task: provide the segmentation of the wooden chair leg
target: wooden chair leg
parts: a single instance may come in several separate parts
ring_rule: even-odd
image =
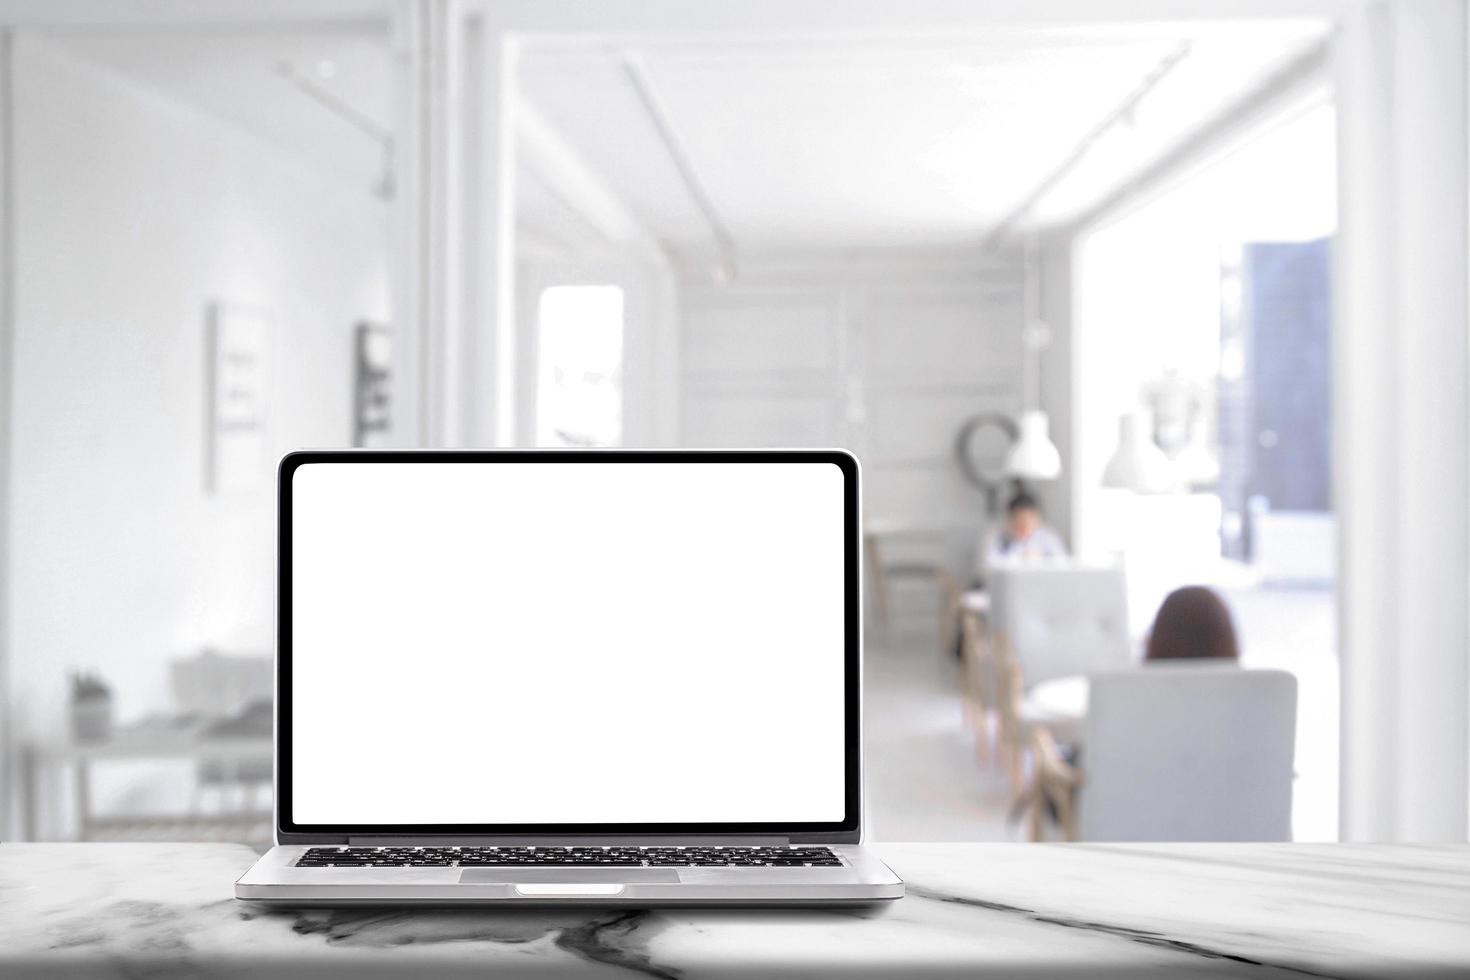
[[[1007,765],[1011,800],[1018,800],[1025,789],[1025,757],[1026,749],[1019,739],[1013,739],[1007,753]]]
[[[1058,803],[1059,820],[1062,839],[1069,842],[1074,842],[1079,840],[1075,792],[1070,792]]]
[[[1000,750],[1006,758],[1012,800],[1018,800],[1024,789],[1026,746],[1026,736],[1020,719],[1021,707],[1024,696],[1023,678],[1019,667],[1003,641],[996,643],[994,661],[996,674],[995,693],[1000,723]]]
[[[1045,796],[1039,781],[1033,784],[1033,790],[1028,809],[1028,840],[1033,843],[1039,843],[1045,841]]]
[[[980,762],[988,764],[993,760],[993,750],[990,727],[991,722],[990,713],[982,708],[975,712],[975,720],[972,727],[975,737],[976,755]]]
[[[1062,840],[1073,841],[1078,840],[1077,796],[1083,781],[1082,772],[1064,760],[1050,731],[1039,726],[1033,733],[1033,757],[1035,761],[1033,833],[1039,835],[1045,832],[1041,810],[1049,804],[1056,816],[1057,831]]]
[[[958,638],[961,654],[960,679],[965,723],[974,735],[976,758],[983,763],[989,763],[998,749],[998,740],[991,732],[995,718],[989,693],[993,688],[990,677],[993,665],[988,658],[989,653],[982,638],[982,627],[977,615],[957,608],[955,613],[959,628]]]
[[[940,615],[941,619],[939,633],[941,657],[952,657],[956,646],[961,641],[961,593],[957,582],[951,572],[944,568],[935,568],[935,576],[940,595]]]

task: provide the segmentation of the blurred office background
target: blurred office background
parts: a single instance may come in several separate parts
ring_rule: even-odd
[[[925,1],[300,0],[290,3],[0,0],[0,836],[269,840],[275,456],[291,448],[357,446],[843,446],[859,455],[865,477],[869,835],[880,839],[1199,838],[1465,840],[1470,789],[1470,480],[1467,11],[1463,0],[1046,0],[1026,4]],[[1168,670],[1138,662],[1165,595],[1205,585],[1230,609],[1249,686],[1217,667]],[[1018,489],[1033,495],[1068,556],[983,562]],[[589,583],[568,567],[569,616]]]

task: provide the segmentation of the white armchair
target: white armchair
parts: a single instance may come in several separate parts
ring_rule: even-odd
[[[1036,724],[1071,737],[1080,718],[1059,718],[1030,711],[1025,692],[1044,682],[1128,667],[1134,660],[1128,625],[1128,600],[1122,569],[1061,562],[995,567],[990,575],[992,624],[999,727],[998,744],[1007,769],[1013,799],[1022,793],[1025,780],[1025,757]]]
[[[1039,836],[1042,808],[1049,804],[1068,839],[1095,841],[1286,841],[1291,839],[1291,806],[1297,696],[1296,680],[1290,673],[1193,662],[1168,663],[1092,676],[1078,766],[1061,761],[1044,729],[1035,732],[1038,763],[1036,796],[1033,805],[1033,837]]]
[[[1088,674],[1125,667],[1134,660],[1128,626],[1127,595],[1122,569],[1068,564],[1001,567],[991,571],[993,629],[1003,635],[1021,673],[1025,689],[1054,678]]]

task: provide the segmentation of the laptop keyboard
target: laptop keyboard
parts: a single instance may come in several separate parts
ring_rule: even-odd
[[[782,847],[728,847],[706,846],[659,847],[614,846],[610,847],[311,847],[294,866],[305,868],[547,866],[748,867],[841,867],[841,860],[825,846]]]

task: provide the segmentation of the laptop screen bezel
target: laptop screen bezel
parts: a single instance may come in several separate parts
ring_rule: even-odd
[[[858,460],[842,450],[526,450],[323,450],[291,452],[281,459],[278,469],[276,676],[277,687],[275,792],[276,840],[281,844],[344,842],[353,838],[560,838],[787,837],[794,840],[858,841],[861,835],[861,700],[860,497]],[[296,470],[307,465],[370,465],[376,463],[410,463],[426,465],[481,463],[531,465],[601,463],[831,464],[843,473],[844,583],[844,769],[843,818],[832,822],[500,823],[375,824],[371,823],[301,824],[292,819],[292,481]]]

